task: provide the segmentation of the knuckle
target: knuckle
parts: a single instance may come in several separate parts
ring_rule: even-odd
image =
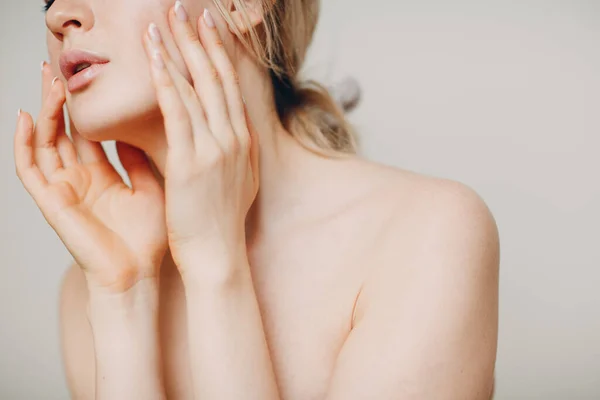
[[[186,29],[185,32],[185,38],[190,42],[194,44],[200,43],[200,41],[199,37],[196,32],[192,29]]]
[[[37,147],[42,150],[53,150],[55,146],[55,143],[51,140],[44,140],[40,142],[39,143]]]
[[[214,42],[214,46],[218,49],[225,47],[223,42],[220,38],[218,39]]]
[[[215,149],[204,156],[204,164],[209,167],[213,168],[222,166],[224,164],[225,160],[225,154],[223,150],[219,149]]]
[[[232,137],[224,143],[225,150],[227,154],[238,154],[241,149],[241,145],[236,136],[232,132],[227,136]]]
[[[235,69],[230,67],[227,71],[227,75],[235,84],[239,84],[239,75]]]
[[[220,78],[218,70],[213,66],[211,69],[209,76],[210,76],[211,81],[215,82],[219,82],[220,80]]]

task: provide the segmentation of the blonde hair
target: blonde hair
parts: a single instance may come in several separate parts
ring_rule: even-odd
[[[352,109],[358,103],[358,96],[344,99],[339,106],[326,88],[314,80],[300,81],[297,75],[303,63],[317,24],[320,4],[319,0],[265,0],[258,3],[264,21],[258,29],[250,28],[248,35],[243,35],[233,21],[220,0],[213,0],[220,13],[234,31],[241,42],[270,73],[278,116],[285,128],[305,147],[321,155],[334,157],[357,153],[358,145],[354,130],[343,113]],[[244,4],[245,0],[233,0],[236,9],[240,11],[249,27],[251,26]]]

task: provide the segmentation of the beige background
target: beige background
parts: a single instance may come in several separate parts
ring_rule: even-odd
[[[502,250],[500,330],[496,399],[600,399],[600,179],[600,1],[488,1],[324,0],[323,16],[309,61],[308,74],[330,84],[349,75],[358,78],[364,90],[364,102],[351,117],[362,131],[365,156],[381,162],[464,182],[478,191],[493,211],[500,229]],[[14,175],[12,144],[17,107],[21,107],[37,116],[39,109],[39,64],[46,56],[41,0],[0,0],[0,191],[0,253],[0,399],[63,399],[68,397],[62,371],[57,337],[57,289],[70,258]]]

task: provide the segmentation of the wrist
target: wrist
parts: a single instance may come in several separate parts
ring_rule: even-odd
[[[135,287],[147,281],[157,280],[160,274],[162,259],[159,261],[141,264],[131,262],[109,265],[105,268],[96,268],[92,269],[82,268],[86,279],[88,290],[102,296],[125,294],[132,291]]]
[[[133,324],[151,320],[153,315],[157,315],[159,304],[159,282],[158,278],[153,277],[139,280],[127,290],[123,292],[115,292],[88,285],[89,290],[88,305],[87,310],[88,318],[91,323],[105,321],[110,324],[120,323],[125,324]]]
[[[160,349],[159,302],[159,288],[158,279],[148,278],[138,282],[127,291],[122,293],[113,293],[102,290],[89,292],[88,317],[92,330],[96,363],[97,396],[104,399],[124,398],[165,399],[162,372],[162,361]]]
[[[186,291],[191,290],[203,291],[217,289],[221,290],[234,289],[246,278],[249,271],[249,265],[245,246],[227,246],[216,243],[210,246],[197,247],[182,254],[175,262],[180,273]]]

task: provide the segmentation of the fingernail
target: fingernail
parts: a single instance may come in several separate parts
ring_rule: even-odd
[[[155,23],[150,23],[148,30],[149,35],[152,41],[155,43],[159,44],[161,41],[161,36],[159,31]]]
[[[215,27],[215,23],[213,18],[211,14],[208,9],[205,9],[203,14],[206,24],[209,28],[213,28]]]
[[[52,81],[51,86],[53,86],[58,78],[59,77],[54,77],[54,79]]]
[[[177,0],[175,4],[175,11],[177,18],[181,21],[186,21],[188,18],[187,14],[181,2],[182,1]]]
[[[42,60],[41,66],[41,70],[43,71],[46,64],[47,64],[45,60],[43,62]]]
[[[18,112],[18,118],[19,118],[21,114],[21,110],[19,107]]]

